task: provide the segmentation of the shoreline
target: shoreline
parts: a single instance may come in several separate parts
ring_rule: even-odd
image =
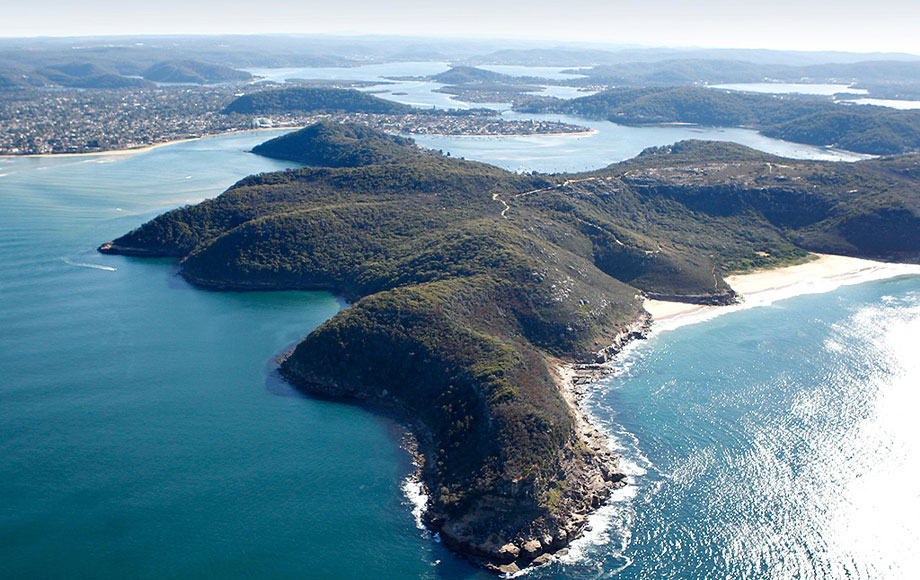
[[[207,134],[199,136],[165,141],[139,147],[107,150],[92,152],[50,153],[0,154],[0,159],[33,158],[71,158],[105,156],[111,155],[124,156],[143,153],[158,148],[166,146],[197,141],[207,138],[253,132],[261,132],[283,130],[295,131],[304,128],[304,126],[279,126],[275,127],[268,127],[236,130]],[[586,131],[514,134],[467,134],[427,133],[404,133],[411,137],[452,137],[467,138],[486,137],[490,138],[503,137],[563,137],[567,136],[576,137],[585,137],[598,133],[597,129],[590,129]]]
[[[593,135],[599,132],[597,129],[589,129],[584,131],[570,132],[525,133],[517,134],[518,133],[498,134],[456,134],[434,133],[400,133],[412,137],[425,137],[429,136],[436,137],[448,137],[469,138],[486,137],[490,138],[503,137],[584,137]]]
[[[806,294],[830,292],[842,286],[912,274],[920,275],[920,265],[880,261],[836,255],[814,253],[817,259],[801,264],[726,276],[725,280],[739,296],[741,303],[725,306],[700,305],[678,302],[646,299],[642,305],[652,316],[652,330],[666,330],[709,319],[720,314],[749,307],[769,305],[778,300]]]
[[[583,537],[591,528],[588,519],[602,507],[612,501],[614,491],[628,486],[631,482],[621,466],[622,456],[611,446],[611,436],[592,422],[589,415],[582,409],[582,403],[592,386],[613,371],[608,364],[628,345],[634,341],[646,337],[651,325],[651,317],[646,313],[640,312],[637,318],[615,337],[613,343],[596,353],[596,362],[590,363],[569,362],[552,356],[546,356],[546,362],[563,398],[573,415],[575,432],[582,445],[593,452],[600,463],[598,467],[603,473],[601,502],[591,504],[589,508],[572,511],[567,514],[565,528],[568,532],[563,544],[555,549],[547,549],[538,557],[524,564],[522,569],[516,562],[502,566],[493,566],[493,571],[512,576],[568,555],[573,542]],[[585,482],[587,488],[592,488],[589,483]]]
[[[304,128],[299,126],[280,126],[276,127],[270,127],[236,130],[207,134],[196,137],[191,137],[160,142],[140,147],[107,150],[94,152],[52,153],[1,154],[0,158],[69,158],[114,155],[122,156],[142,153],[165,146],[202,140],[207,138],[253,132],[260,132],[282,130],[295,130]]]
[[[576,434],[592,448],[598,446],[611,451],[623,486],[631,484],[620,464],[621,455],[611,449],[609,435],[592,423],[581,405],[592,386],[614,371],[609,364],[628,345],[655,332],[707,320],[724,313],[751,307],[771,304],[777,300],[805,294],[830,292],[842,286],[906,275],[920,275],[920,265],[879,261],[826,254],[813,254],[818,258],[802,264],[727,276],[724,280],[738,293],[741,303],[723,306],[645,299],[642,304],[648,314],[638,318],[618,336],[613,344],[598,352],[598,363],[571,363],[550,356],[547,360],[564,399],[575,417]],[[552,553],[553,560],[567,554],[573,540],[583,537],[586,528],[583,524],[578,533],[567,542],[564,548]],[[546,561],[532,563],[538,567]],[[587,515],[597,512],[596,508],[589,511]]]

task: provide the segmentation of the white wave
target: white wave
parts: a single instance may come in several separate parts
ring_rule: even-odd
[[[95,269],[107,271],[117,271],[117,268],[109,266],[98,264],[87,263],[79,262],[75,262],[70,260],[66,258],[61,258],[63,262],[67,264],[72,266]]]
[[[606,435],[609,448],[620,456],[619,470],[626,475],[624,480],[625,486],[613,491],[607,503],[589,515],[583,534],[569,545],[567,554],[556,557],[562,564],[572,564],[589,562],[599,547],[606,546],[612,548],[614,556],[624,561],[623,565],[611,573],[616,573],[630,565],[632,561],[624,554],[630,542],[636,513],[634,503],[640,492],[639,479],[646,475],[653,464],[640,450],[638,438],[634,435],[611,421],[613,411],[595,404],[584,410],[589,421]],[[599,412],[609,411],[606,421],[597,420]],[[604,559],[608,558],[610,554],[604,554]]]
[[[429,497],[425,492],[424,486],[417,474],[412,474],[403,481],[401,488],[405,497],[412,507],[411,512],[416,523],[417,528],[426,532],[427,528],[424,524],[423,517],[427,508],[427,504]]]
[[[615,491],[609,502],[588,516],[585,532],[569,545],[568,553],[559,557],[559,561],[565,564],[574,564],[587,561],[598,546],[612,546],[615,555],[621,558],[626,558],[623,554],[631,538],[632,524],[636,515],[629,502],[637,496],[637,487],[633,485],[628,485]]]

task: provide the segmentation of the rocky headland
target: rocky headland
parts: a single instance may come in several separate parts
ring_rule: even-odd
[[[641,302],[647,295],[694,303],[725,303],[735,297],[722,274],[800,261],[812,251],[890,259],[916,259],[920,245],[920,157],[904,156],[847,164],[787,160],[728,144],[691,142],[649,150],[637,158],[593,172],[575,175],[515,174],[481,163],[448,158],[416,148],[412,142],[361,126],[322,123],[268,142],[255,151],[308,164],[312,167],[246,177],[217,198],[170,211],[100,248],[100,252],[181,258],[181,275],[197,285],[217,289],[327,289],[355,302],[309,334],[281,364],[281,373],[305,393],[360,401],[394,410],[412,424],[423,460],[422,478],[430,496],[425,521],[448,546],[494,571],[509,572],[545,561],[582,533],[586,515],[604,503],[624,480],[615,454],[578,408],[579,391],[625,343],[642,335],[649,321]]]

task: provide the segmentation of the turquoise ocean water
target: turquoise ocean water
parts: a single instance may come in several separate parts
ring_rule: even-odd
[[[300,397],[274,376],[274,358],[344,305],[326,293],[219,293],[196,290],[181,281],[172,262],[98,255],[94,248],[169,208],[214,196],[246,174],[286,167],[244,152],[271,132],[220,137],[163,147],[138,155],[0,160],[0,578],[489,578],[454,556],[417,526],[404,487],[412,466],[399,445],[404,430],[389,418],[358,407]],[[599,385],[586,404],[598,423],[610,431],[631,472],[631,484],[592,520],[592,529],[565,559],[529,573],[532,578],[906,578],[920,569],[916,556],[920,502],[915,488],[920,432],[917,426],[920,326],[920,277],[902,276],[789,299],[654,334],[633,346],[617,363],[617,375]],[[513,162],[524,166],[532,159],[522,150]]]

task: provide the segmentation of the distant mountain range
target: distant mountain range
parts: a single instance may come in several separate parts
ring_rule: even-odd
[[[159,83],[210,84],[226,82],[238,82],[253,79],[250,73],[219,65],[193,60],[160,61],[135,74],[125,74],[115,68],[89,61],[72,61],[45,66],[29,70],[21,66],[0,64],[0,89],[8,89],[46,87],[57,87],[95,89],[140,88],[150,88]]]

